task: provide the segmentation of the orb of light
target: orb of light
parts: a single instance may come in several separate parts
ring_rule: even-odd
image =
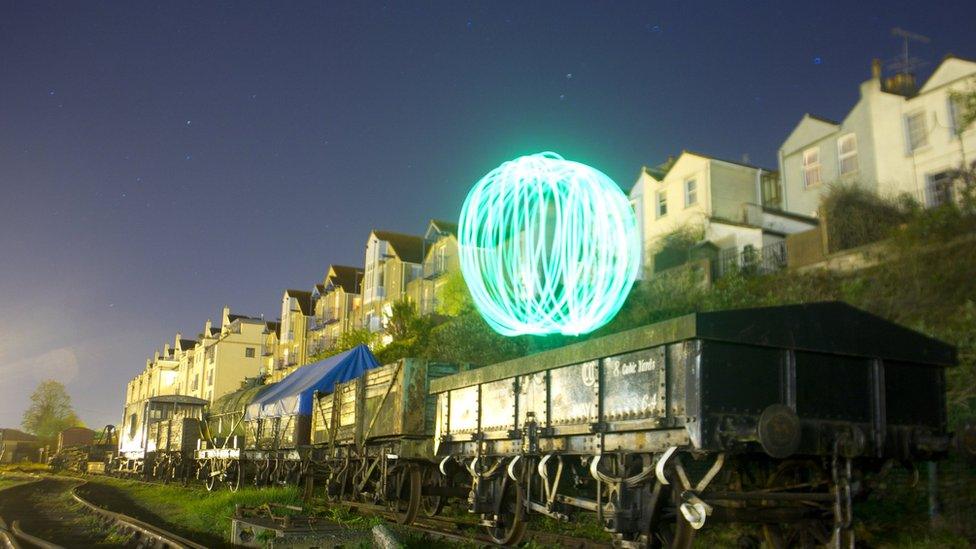
[[[633,284],[639,269],[640,245],[636,218],[627,198],[608,176],[590,166],[567,160],[550,151],[506,161],[479,180],[469,193],[461,210],[458,233],[460,267],[477,309],[493,329],[503,335],[550,334],[581,335],[604,325],[619,311]]]

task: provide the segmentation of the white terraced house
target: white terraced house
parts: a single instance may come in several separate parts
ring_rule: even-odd
[[[912,74],[901,73],[882,79],[881,63],[876,59],[872,65],[872,77],[860,85],[860,99],[840,122],[807,113],[779,148],[779,164],[783,187],[783,210],[804,215],[816,215],[822,197],[835,182],[856,184],[884,196],[910,195],[925,206],[933,206],[957,198],[957,193],[946,184],[949,171],[976,160],[976,125],[962,126],[963,102],[951,92],[976,91],[976,62],[948,55],[919,89]]]

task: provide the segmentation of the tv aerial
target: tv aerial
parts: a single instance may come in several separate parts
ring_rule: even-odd
[[[896,27],[891,30],[891,34],[902,39],[903,43],[903,49],[901,55],[888,62],[888,68],[893,71],[908,74],[927,64],[925,61],[918,57],[912,57],[909,53],[909,41],[928,44],[932,41],[929,37],[916,33],[905,30],[899,27]]]

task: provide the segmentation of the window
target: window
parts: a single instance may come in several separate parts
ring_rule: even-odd
[[[819,146],[805,150],[803,153],[803,174],[805,187],[810,187],[821,183],[821,166],[819,156]]]
[[[949,101],[949,114],[952,125],[951,129],[954,136],[961,134],[968,128],[963,126],[964,122],[963,118],[967,111],[965,98],[962,96],[950,96]]]
[[[131,414],[129,418],[129,438],[133,438],[135,436],[137,427],[137,414]]]
[[[657,192],[657,217],[659,218],[665,216],[667,213],[667,197],[666,190],[662,190]]]
[[[249,347],[245,348],[245,357],[248,358],[254,358],[255,356],[255,348],[253,347]]]
[[[199,374],[195,374],[191,388],[192,391],[195,391],[199,389]]]
[[[855,134],[848,134],[838,139],[838,154],[839,172],[841,176],[849,175],[858,171],[857,143]]]
[[[909,152],[913,152],[928,145],[928,136],[926,126],[925,115],[925,111],[920,111],[906,115],[906,127],[908,147]]]
[[[215,370],[211,369],[207,371],[207,385],[212,387],[213,383],[213,375],[214,371]]]
[[[925,194],[926,207],[938,207],[952,203],[953,178],[951,172],[946,171],[927,176],[927,182]]]
[[[697,203],[697,182],[694,178],[689,180],[685,181],[685,207],[693,205]]]

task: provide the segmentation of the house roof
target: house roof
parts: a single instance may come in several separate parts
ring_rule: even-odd
[[[457,237],[458,225],[456,222],[444,221],[446,220],[431,219],[430,224],[437,228],[436,229],[442,233],[446,233]]]
[[[316,292],[320,295],[325,292],[326,288],[324,284],[320,283],[316,283],[314,287]]]
[[[668,170],[666,170],[661,167],[653,167],[643,166],[641,171],[645,172],[653,178],[658,181],[662,180],[666,175]]]
[[[373,230],[373,235],[380,240],[388,242],[392,249],[402,261],[413,263],[422,263],[425,249],[425,240],[420,236],[384,231]]]
[[[307,316],[311,316],[313,311],[312,312],[311,292],[309,291],[292,289],[287,289],[284,294],[296,299],[303,315]]]
[[[818,115],[810,113],[805,113],[805,116],[810,118],[816,120],[829,124],[836,126],[840,126],[840,122]]]
[[[363,271],[361,268],[342,265],[330,265],[329,271],[326,276],[326,282],[341,288],[348,293],[356,294],[360,293],[360,287]]]
[[[0,428],[0,437],[5,441],[38,441],[37,437],[33,435],[16,429],[6,428]]]
[[[280,337],[280,322],[274,321],[266,321],[265,325],[268,332],[273,332]]]
[[[235,314],[228,314],[228,322],[233,322],[236,320],[256,320],[258,318],[245,315]]]
[[[211,327],[210,332],[210,336],[219,335],[221,332],[221,328],[217,327]]]
[[[758,169],[769,172],[777,171],[772,169],[739,161],[731,160],[717,157],[712,155],[684,149],[681,155],[688,154],[708,159],[727,163],[741,166],[753,169]]]
[[[185,351],[194,348],[197,344],[197,340],[187,339],[180,339],[180,345],[181,349]]]

